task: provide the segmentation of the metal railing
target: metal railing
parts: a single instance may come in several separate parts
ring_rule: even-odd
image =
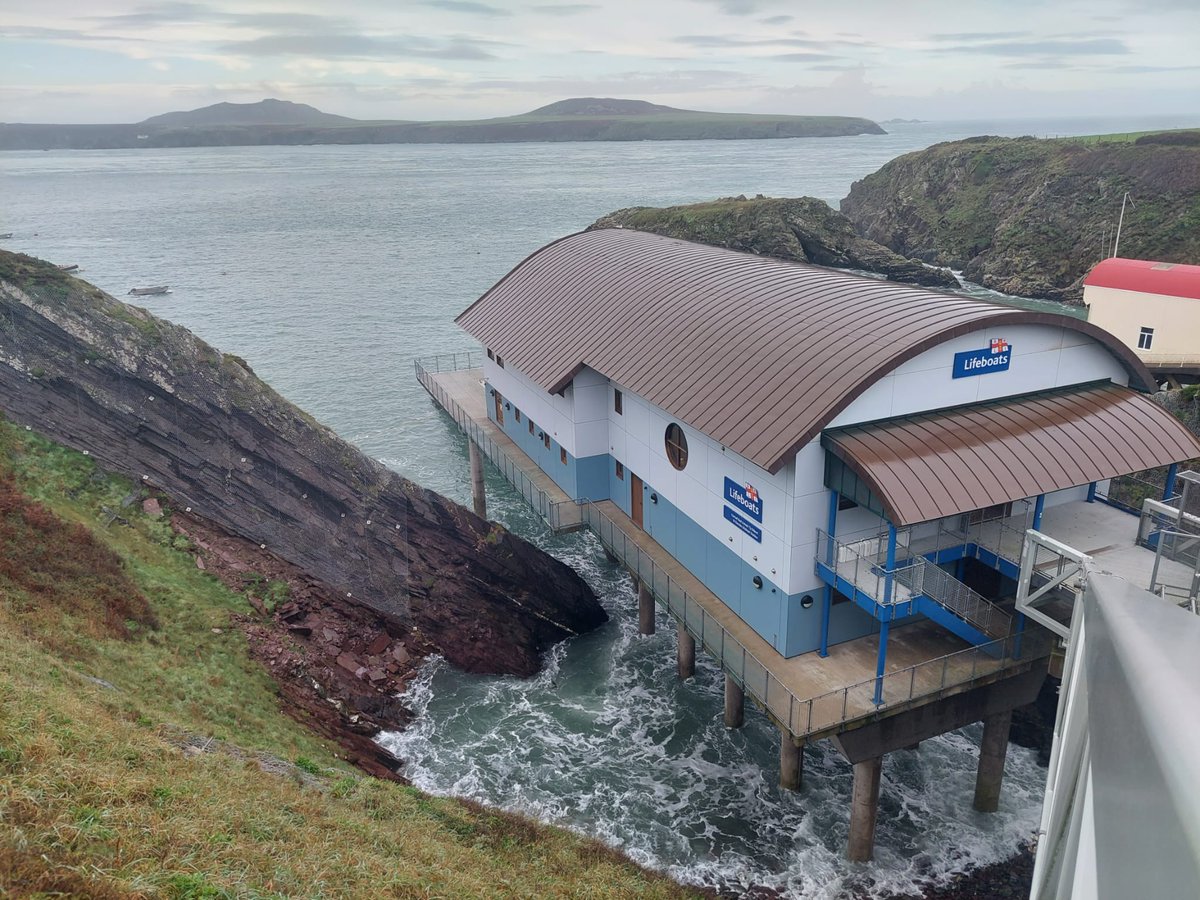
[[[437,373],[481,366],[482,353],[478,351],[467,353],[448,354],[414,361],[417,379],[436,401],[454,420],[529,504],[547,523],[553,531],[567,531],[578,529],[582,524],[578,505],[572,500],[555,500],[533,482],[523,469],[497,441],[431,376]],[[426,363],[440,364],[442,368],[431,371]],[[477,353],[480,361],[475,361]]]
[[[880,536],[874,536],[847,542],[838,541],[822,529],[818,529],[816,559],[830,569],[835,578],[849,583],[859,592],[872,600],[874,604],[873,616],[880,621],[893,619],[897,617],[896,604],[909,601],[913,596],[907,589],[906,583],[900,579],[901,572],[911,576],[911,571],[922,562],[910,562],[889,572],[886,568],[885,559],[886,551],[880,547]],[[896,591],[897,586],[906,587],[902,594]]]
[[[1048,655],[1051,646],[1045,635],[1026,632],[1023,647],[1017,635],[940,657],[883,676],[882,704],[874,701],[876,680],[873,676],[843,688],[812,697],[800,697],[778,680],[763,662],[741,643],[677,581],[628,535],[622,527],[589,500],[579,500],[584,522],[596,533],[605,549],[637,576],[685,629],[771,717],[797,737],[806,737],[922,698],[964,689],[1007,668]]]
[[[817,559],[832,571],[835,576],[850,583],[874,602],[876,619],[895,619],[897,606],[919,595],[927,597],[991,638],[1006,636],[1011,627],[1011,618],[994,604],[921,556],[909,560],[889,571],[884,558],[885,551],[877,548],[878,540],[871,538],[845,543],[817,529]]]
[[[480,349],[475,349],[435,355],[414,360],[414,365],[418,370],[418,380],[422,371],[437,374],[437,373],[482,367],[484,355],[484,351]]]
[[[897,571],[896,576],[914,595],[924,595],[983,633],[995,638],[1006,636],[1011,628],[1011,617],[994,604],[932,563],[921,558],[915,565]]]

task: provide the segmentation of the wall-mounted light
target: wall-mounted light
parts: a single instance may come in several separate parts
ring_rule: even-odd
[[[801,599],[800,603],[803,609],[808,609],[812,607],[814,603],[814,597],[810,594],[805,594]]]
[[[756,589],[761,590],[764,583],[762,577],[756,574],[752,579],[752,583]]]
[[[511,409],[511,406],[510,402],[505,402],[505,409],[507,410]]]
[[[651,503],[656,504],[658,503],[658,497],[656,493],[652,493],[650,496]]]

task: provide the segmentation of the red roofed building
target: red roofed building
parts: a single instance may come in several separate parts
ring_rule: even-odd
[[[1130,347],[1154,373],[1168,377],[1200,375],[1200,266],[1110,257],[1096,265],[1084,280],[1084,302],[1088,309],[1088,320],[1113,334]]]

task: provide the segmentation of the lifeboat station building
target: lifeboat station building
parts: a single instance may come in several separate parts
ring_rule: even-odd
[[[1145,583],[1156,553],[1135,543],[1139,519],[1102,502],[1110,478],[1154,468],[1200,457],[1200,442],[1145,394],[1157,386],[1134,349],[1086,321],[623,229],[569,235],[533,253],[459,316],[457,323],[485,349],[469,368],[419,363],[420,380],[507,476],[560,528],[591,526],[609,553],[630,568],[641,587],[643,632],[654,630],[654,598],[677,620],[681,676],[692,672],[697,641],[726,671],[726,724],[737,726],[746,692],[781,727],[781,784],[798,787],[804,743],[831,736],[855,769],[849,855],[870,857],[882,754],[973,721],[986,721],[976,806],[995,809],[1012,708],[1034,699],[1055,641],[1013,608],[1027,531],[1094,554],[1108,570]]]

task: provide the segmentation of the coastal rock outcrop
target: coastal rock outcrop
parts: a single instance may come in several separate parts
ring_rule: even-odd
[[[863,236],[903,255],[961,270],[967,279],[1010,294],[1075,302],[1080,301],[1083,277],[1097,261],[1111,255],[1124,195],[1129,192],[1119,246],[1121,256],[1181,263],[1200,263],[1200,147],[1182,132],[1121,142],[982,137],[945,143],[899,157],[855,184],[839,207]]]
[[[529,675],[540,669],[540,654],[554,642],[599,626],[607,617],[591,589],[573,570],[499,526],[383,467],[277,394],[240,359],[218,351],[188,332],[30,257],[0,251],[0,409],[14,421],[95,458],[100,466],[163,492],[175,505],[271,552],[342,596],[375,612],[390,628],[469,672]]]
[[[937,287],[958,287],[958,283],[952,273],[907,259],[877,243],[859,236],[851,222],[819,198],[737,198],[667,208],[635,207],[612,212],[593,223],[589,229],[618,227],[629,228],[762,255],[832,267],[858,269],[899,281]]]

